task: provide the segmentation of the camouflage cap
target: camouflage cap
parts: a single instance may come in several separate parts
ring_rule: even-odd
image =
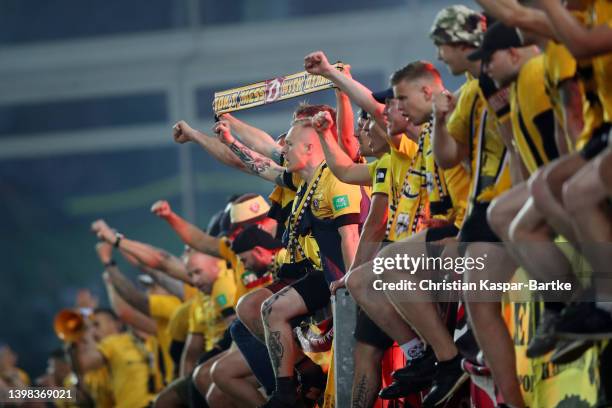
[[[479,12],[462,5],[455,5],[444,8],[438,13],[430,30],[430,38],[437,44],[466,43],[478,47],[481,45],[484,32],[486,31],[486,20],[483,14]]]

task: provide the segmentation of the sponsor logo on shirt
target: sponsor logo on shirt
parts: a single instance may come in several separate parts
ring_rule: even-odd
[[[349,200],[348,195],[344,195],[340,196],[335,196],[332,201],[333,203],[334,210],[338,211],[339,210],[349,207]]]

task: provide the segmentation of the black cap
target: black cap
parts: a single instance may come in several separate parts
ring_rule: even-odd
[[[387,99],[391,99],[394,98],[393,90],[392,88],[388,88],[388,89],[376,92],[373,92],[372,95],[376,101],[383,104],[386,103]]]
[[[509,27],[498,21],[491,25],[484,34],[484,38],[481,47],[472,53],[468,55],[468,59],[472,61],[483,60],[488,60],[492,54],[499,50],[517,47],[521,47],[523,45],[520,37],[518,33],[518,29],[514,27]]]
[[[237,254],[251,250],[257,246],[259,246],[268,249],[275,249],[282,248],[283,246],[282,242],[276,239],[270,234],[262,229],[257,225],[250,225],[236,236],[231,245],[232,250]]]

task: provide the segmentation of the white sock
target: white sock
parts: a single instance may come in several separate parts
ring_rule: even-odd
[[[425,346],[423,342],[418,338],[414,338],[408,342],[401,345],[399,345],[406,357],[407,361],[413,360],[423,356],[424,354]]]

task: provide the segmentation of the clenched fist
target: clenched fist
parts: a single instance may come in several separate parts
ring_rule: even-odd
[[[235,139],[231,133],[230,126],[229,122],[223,120],[219,120],[213,127],[213,131],[217,136],[220,141],[225,144],[230,145],[235,142]]]
[[[435,118],[441,120],[445,120],[448,114],[454,110],[456,103],[456,99],[453,93],[449,92],[447,89],[442,92],[434,97],[433,106],[433,113]]]
[[[165,218],[169,217],[172,213],[172,210],[168,202],[164,200],[159,200],[152,205],[151,210],[152,213],[161,218]]]
[[[195,130],[188,125],[186,121],[178,121],[173,127],[173,137],[176,143],[183,144],[194,140],[194,136]]]
[[[329,62],[325,54],[321,51],[317,51],[307,55],[304,59],[304,65],[305,69],[308,73],[318,75],[325,76],[331,72],[334,68]]]
[[[312,119],[312,125],[317,132],[318,133],[323,133],[328,130],[332,127],[334,122],[333,119],[328,111],[321,111],[315,115]]]
[[[115,242],[116,238],[115,233],[107,224],[104,220],[100,219],[93,222],[91,228],[98,238],[111,244]]]

